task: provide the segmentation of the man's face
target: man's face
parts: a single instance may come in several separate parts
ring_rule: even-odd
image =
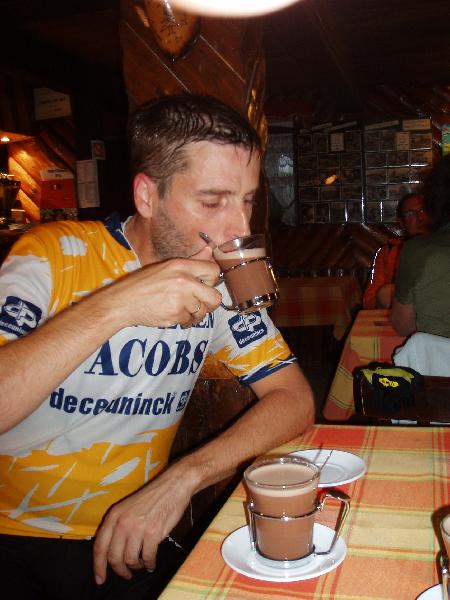
[[[187,257],[199,251],[205,244],[199,236],[199,231],[205,232],[219,245],[228,240],[250,234],[249,223],[259,182],[260,158],[257,152],[252,153],[240,147],[209,142],[194,142],[186,148],[187,167],[185,171],[174,175],[165,197],[159,199],[156,217],[151,220],[151,240],[155,254],[161,260],[173,257]]]
[[[413,196],[404,202],[401,215],[401,223],[408,237],[429,233],[431,228],[431,220],[424,210],[423,205],[423,198],[420,196]]]

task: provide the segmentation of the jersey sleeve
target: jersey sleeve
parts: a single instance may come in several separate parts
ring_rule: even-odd
[[[0,345],[23,336],[35,329],[49,317],[49,304],[52,286],[50,265],[45,255],[45,248],[39,237],[34,235],[30,232],[21,236],[11,249],[0,270]]]
[[[241,383],[248,385],[292,363],[297,361],[267,313],[266,309],[246,314],[241,314],[220,308],[215,311],[216,323],[214,336],[210,347],[210,351],[216,359],[223,363],[238,379]],[[229,301],[225,292],[224,301]]]

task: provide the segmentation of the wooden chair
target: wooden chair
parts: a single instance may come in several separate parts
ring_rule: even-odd
[[[412,421],[421,426],[427,426],[435,424],[450,424],[450,377],[424,376],[423,381],[415,388],[414,401],[411,406],[405,406],[387,411],[377,402],[370,384],[361,372],[362,367],[355,369],[353,376],[354,398],[356,417],[368,419],[373,424],[390,424],[394,421]]]

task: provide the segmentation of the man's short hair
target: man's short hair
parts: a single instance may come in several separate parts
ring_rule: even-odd
[[[139,172],[143,172],[153,179],[157,185],[160,196],[164,197],[170,184],[170,179],[175,173],[183,171],[187,165],[185,147],[192,142],[206,141],[243,147],[251,152],[261,152],[261,142],[257,133],[244,116],[222,102],[210,96],[191,94],[179,94],[159,98],[146,103],[137,108],[129,118],[128,133],[131,173],[133,177]]]
[[[434,230],[450,222],[450,155],[446,155],[431,169],[426,178],[424,184],[425,209],[432,219],[432,226]]]

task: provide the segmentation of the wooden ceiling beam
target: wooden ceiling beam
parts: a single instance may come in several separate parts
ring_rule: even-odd
[[[26,36],[21,32],[20,44],[15,43],[17,33],[11,29],[0,38],[0,72],[11,73],[23,73],[31,84],[49,87],[71,95],[79,95],[83,90],[86,95],[90,94],[93,99],[113,109],[119,105],[123,105],[123,84],[120,72],[114,73],[102,68],[98,65],[91,64],[79,57],[71,54],[44,42],[38,41],[31,36]]]
[[[79,14],[92,14],[93,12],[114,9],[118,11],[119,5],[119,0],[85,0],[47,0],[43,3],[42,0],[2,0],[1,7],[2,21],[9,26],[13,23],[20,23],[23,25],[27,22],[34,22],[56,17],[61,16],[67,16]]]
[[[350,99],[355,108],[362,106],[362,99],[357,79],[348,48],[343,37],[339,31],[333,18],[328,8],[328,0],[303,0],[301,5],[308,19],[320,37],[322,44],[334,67],[337,79],[341,81],[345,89],[346,100],[347,104]]]

